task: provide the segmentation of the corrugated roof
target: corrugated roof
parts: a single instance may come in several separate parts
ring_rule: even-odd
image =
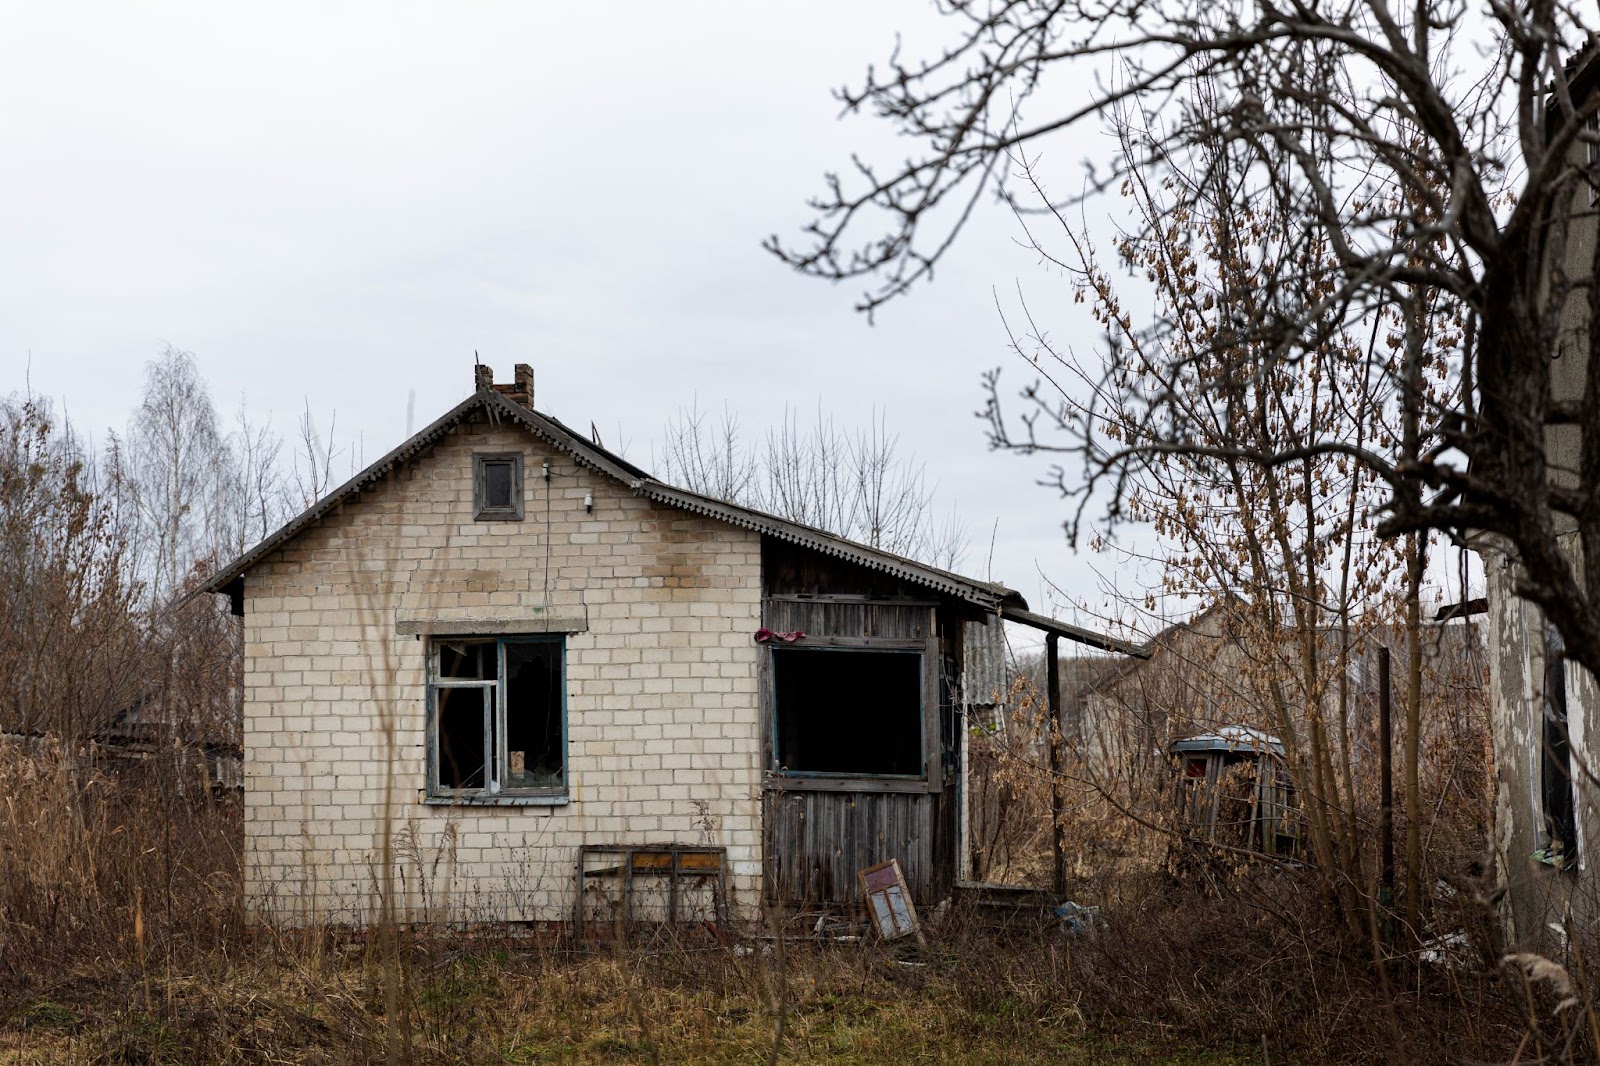
[[[1008,649],[1003,625],[991,618],[987,621],[969,621],[964,624],[963,645],[963,666],[960,682],[963,702],[974,705],[998,705],[1006,703],[1011,672],[1008,666]]]
[[[1284,747],[1279,739],[1258,729],[1239,725],[1227,725],[1210,732],[1199,734],[1179,740],[1171,746],[1175,752],[1270,752],[1280,756],[1284,755]]]
[[[968,578],[877,549],[865,546],[820,529],[649,479],[635,485],[635,490],[650,499],[756,531],[913,582],[991,609],[997,609],[1003,604],[1026,604],[1020,594],[1001,585]]]

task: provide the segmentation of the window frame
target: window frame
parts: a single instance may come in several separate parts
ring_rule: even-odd
[[[938,793],[944,788],[940,727],[941,691],[938,674],[939,646],[936,636],[925,640],[900,640],[880,638],[808,637],[794,644],[762,645],[761,673],[763,678],[765,787],[774,790]],[[778,654],[804,654],[811,651],[845,651],[919,654],[920,658],[919,722],[923,769],[920,775],[895,775],[786,770],[779,764],[779,713],[774,656]]]
[[[1533,730],[1533,772],[1531,781],[1537,815],[1535,860],[1560,870],[1580,871],[1583,857],[1580,797],[1578,791],[1578,770],[1570,736],[1570,688],[1564,643],[1555,625],[1546,622],[1542,683],[1536,711],[1537,720]],[[1564,847],[1557,851],[1553,822],[1571,838],[1560,840]]]
[[[541,806],[564,805],[569,802],[570,752],[565,634],[522,634],[514,635],[439,635],[427,641],[424,791],[425,802],[437,805]],[[506,788],[502,783],[509,774],[506,720],[506,646],[531,644],[555,645],[560,692],[560,723],[561,785],[535,788]],[[438,692],[442,689],[475,689],[485,690],[492,698],[485,698],[485,746],[484,785],[478,788],[450,788],[441,784]],[[440,654],[445,643],[488,644],[495,648],[495,679],[444,678],[440,674]]]
[[[520,452],[478,452],[473,454],[474,521],[523,521],[525,517],[524,478],[524,455]],[[490,506],[488,502],[487,481],[487,472],[489,464],[507,463],[511,470],[511,503],[509,507]]]

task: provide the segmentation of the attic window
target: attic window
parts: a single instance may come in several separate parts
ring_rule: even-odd
[[[922,778],[926,775],[924,755],[923,655],[917,651],[775,648],[772,652],[775,706],[775,758],[781,773],[801,776],[814,775]]]
[[[479,521],[521,521],[524,517],[522,465],[523,456],[519,453],[474,454],[474,518]]]

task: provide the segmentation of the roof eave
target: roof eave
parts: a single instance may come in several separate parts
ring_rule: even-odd
[[[462,421],[466,414],[496,394],[480,391],[468,397],[445,414],[335,489],[213,575],[196,592],[225,592],[229,584],[242,576],[266,557],[352,496],[386,476],[393,467],[430,447]]]
[[[643,479],[634,484],[635,491],[647,498],[757,532],[906,580],[992,611],[1027,607],[1021,594],[1002,585],[975,581],[883,550],[862,545],[820,529],[743,506],[722,501],[652,479]]]

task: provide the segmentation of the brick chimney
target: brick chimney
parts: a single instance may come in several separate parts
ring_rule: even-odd
[[[510,400],[531,409],[533,405],[534,393],[534,372],[530,364],[520,363],[514,366],[514,383],[495,383],[492,368],[481,364],[475,365],[474,376],[475,388],[479,391],[490,389],[501,394]]]

